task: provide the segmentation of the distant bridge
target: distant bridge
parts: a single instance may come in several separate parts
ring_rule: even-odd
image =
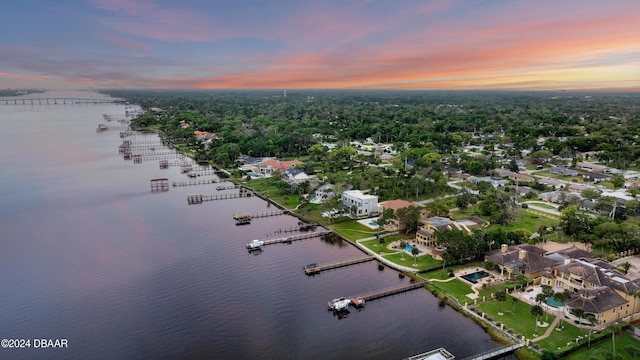
[[[8,98],[0,99],[0,105],[62,105],[85,104],[93,104],[116,103],[125,103],[125,100],[121,99],[101,99],[79,98]]]

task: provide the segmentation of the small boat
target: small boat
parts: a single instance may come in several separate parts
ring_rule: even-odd
[[[246,244],[248,250],[256,250],[261,249],[261,246],[264,245],[264,241],[263,241],[255,239]]]
[[[342,311],[347,309],[351,302],[351,300],[341,297],[342,298],[337,298],[333,300],[328,303],[329,310],[336,311]]]

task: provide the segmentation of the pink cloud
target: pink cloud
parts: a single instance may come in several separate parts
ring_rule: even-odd
[[[119,47],[129,50],[139,51],[142,54],[149,54],[153,53],[153,49],[151,46],[138,42],[133,42],[114,35],[108,35],[103,37],[104,40]]]

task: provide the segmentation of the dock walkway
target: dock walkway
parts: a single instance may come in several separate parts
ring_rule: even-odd
[[[324,265],[320,265],[312,264],[305,266],[304,270],[307,275],[313,275],[321,272],[322,271],[353,265],[362,263],[374,260],[377,257],[373,256],[368,256],[366,257],[358,258]]]
[[[331,233],[331,230],[324,230],[320,231],[285,237],[267,240],[262,240],[264,241],[263,246],[281,243],[292,243],[290,242],[319,237]]]
[[[377,299],[409,291],[423,287],[429,282],[426,281],[422,281],[384,289],[368,293],[350,297],[351,301],[354,306],[363,306],[366,302]]]
[[[489,350],[485,352],[478,354],[462,359],[463,360],[484,360],[493,359],[504,354],[511,353],[517,349],[526,345],[523,343],[517,343],[519,344],[511,345],[507,346],[496,349]]]

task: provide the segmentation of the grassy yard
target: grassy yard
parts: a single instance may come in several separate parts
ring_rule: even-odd
[[[562,358],[564,360],[579,360],[595,358],[596,359],[605,359],[603,352],[606,351],[612,351],[613,345],[610,335],[607,339],[592,345],[590,349],[584,348],[568,355]],[[622,355],[622,359],[627,360],[634,360],[625,350],[628,347],[634,347],[639,350],[640,346],[640,341],[630,332],[624,332],[619,334],[615,337],[616,353]]]
[[[328,226],[335,232],[340,235],[344,238],[351,242],[355,242],[357,240],[377,235],[377,231],[371,229],[354,221],[348,221]]]
[[[500,302],[496,301],[489,301],[478,305],[478,309],[485,313],[496,321],[500,322],[517,333],[524,336],[529,339],[535,338],[534,334],[541,335],[545,332],[547,328],[538,327],[536,334],[535,318],[531,316],[530,311],[531,306],[524,302],[518,301],[515,306],[515,313],[512,313],[512,297],[507,295],[507,300],[502,303],[502,311],[503,315],[497,315],[500,311]],[[551,324],[556,317],[549,313],[548,323]],[[545,321],[544,314],[539,320]]]
[[[523,229],[528,231],[532,234],[536,232],[538,227],[542,225],[549,227],[556,225],[560,222],[546,217],[540,216],[524,211],[519,211],[516,215],[515,221],[508,225],[505,226],[497,225],[494,226],[500,226],[506,231],[512,231],[518,229]]]
[[[442,262],[434,259],[431,255],[417,256],[416,261],[417,266],[413,266],[414,262],[413,256],[407,253],[404,254],[404,260],[402,260],[403,256],[400,252],[399,254],[386,255],[383,257],[393,262],[403,266],[410,267],[423,271],[434,269],[442,266]]]
[[[473,303],[473,300],[466,296],[468,294],[473,293],[471,286],[462,281],[458,279],[456,279],[446,282],[431,282],[430,286],[445,292],[454,297],[463,306],[465,302],[469,303]]]
[[[563,328],[561,331],[554,330],[547,338],[543,339],[536,343],[537,345],[546,350],[552,352],[558,352],[566,350],[576,345],[575,341],[580,335],[580,329],[564,321]],[[588,336],[588,330],[583,328],[583,336]]]
[[[503,292],[507,289],[510,289],[523,286],[518,282],[501,282],[499,283],[495,283],[495,285],[484,288],[479,290],[479,298],[486,297],[486,299],[491,298],[491,293]]]

